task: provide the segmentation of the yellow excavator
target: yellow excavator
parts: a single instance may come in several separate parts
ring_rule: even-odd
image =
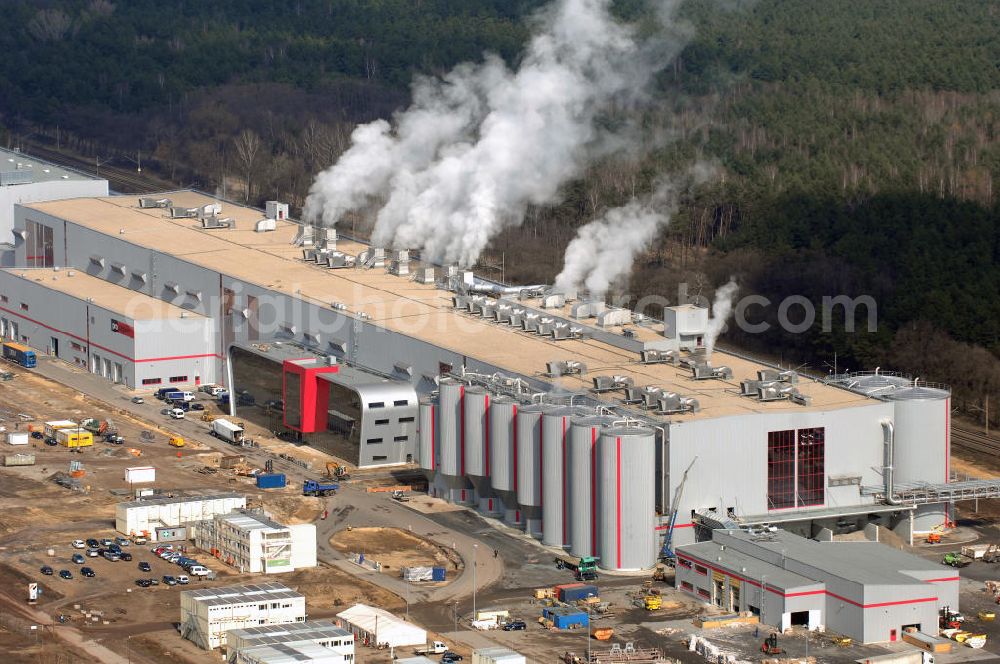
[[[350,475],[349,475],[346,467],[336,462],[328,462],[326,465],[326,476],[331,479],[344,480],[350,479]]]

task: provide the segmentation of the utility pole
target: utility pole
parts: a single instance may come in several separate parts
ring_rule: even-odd
[[[472,619],[477,620],[476,611],[476,589],[477,591],[476,574],[477,560],[478,544],[473,544],[473,567],[472,571],[473,575],[473,615]]]

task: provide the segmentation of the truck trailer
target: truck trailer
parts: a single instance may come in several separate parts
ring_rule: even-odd
[[[22,344],[11,342],[3,342],[3,358],[16,363],[26,368],[35,368],[37,365],[37,358],[35,352],[30,348]]]
[[[212,421],[210,431],[212,435],[235,445],[242,445],[244,440],[244,428],[223,418],[219,418]]]

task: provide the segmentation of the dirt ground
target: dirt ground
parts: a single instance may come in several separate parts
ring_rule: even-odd
[[[381,564],[383,573],[398,576],[401,567],[420,566],[445,566],[449,571],[459,569],[461,565],[461,559],[456,553],[403,530],[392,528],[355,528],[339,531],[332,536],[330,542],[333,547],[344,553],[364,553],[365,557]]]

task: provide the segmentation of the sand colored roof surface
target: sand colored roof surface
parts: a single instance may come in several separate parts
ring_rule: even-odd
[[[153,320],[182,318],[204,318],[202,315],[139,292],[111,283],[78,270],[43,268],[7,268],[2,271],[47,288],[84,300],[90,298],[95,305],[134,320]]]
[[[718,351],[712,363],[732,367],[732,380],[694,380],[687,369],[664,364],[641,365],[637,354],[593,339],[554,340],[454,310],[450,292],[378,269],[329,269],[301,260],[301,249],[291,243],[300,225],[280,220],[274,232],[258,233],[253,230],[255,222],[263,218],[261,211],[225,202],[221,216],[235,219],[236,229],[204,230],[197,219],[171,219],[164,208],[139,209],[137,196],[74,199],[33,204],[29,207],[150,249],[175,256],[204,267],[323,306],[343,303],[350,314],[363,313],[384,327],[523,375],[541,375],[550,360],[579,360],[588,366],[588,375],[557,378],[556,383],[568,390],[589,390],[593,375],[610,374],[631,376],[637,386],[653,385],[700,401],[701,412],[669,416],[674,422],[755,412],[823,410],[859,405],[867,398],[839,388],[804,379],[796,387],[813,401],[808,407],[786,401],[763,402],[739,396],[739,380],[755,378],[764,365]],[[155,195],[171,199],[174,206],[198,207],[216,200],[192,190]],[[355,255],[367,249],[366,245],[340,238],[336,250]],[[660,337],[663,329],[632,326],[637,338],[644,341]],[[620,392],[601,396],[610,401],[620,398]]]

